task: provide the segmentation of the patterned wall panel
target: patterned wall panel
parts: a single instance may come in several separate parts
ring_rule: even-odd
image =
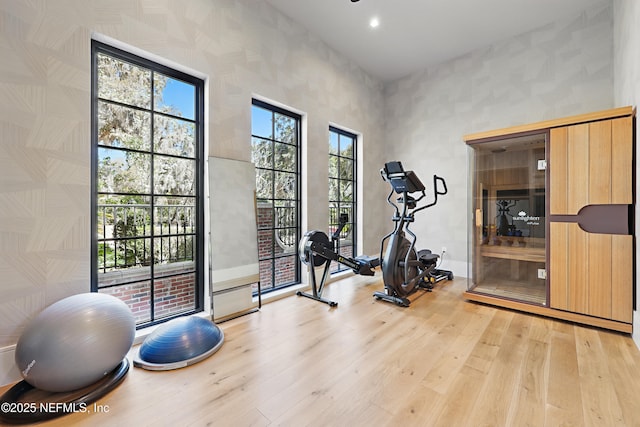
[[[422,213],[413,227],[419,237],[418,245],[439,252],[443,246],[448,247],[445,268],[453,269],[458,276],[466,276],[467,252],[467,199],[468,151],[461,138],[466,134],[605,109],[613,107],[613,27],[612,2],[607,0],[599,6],[571,18],[557,21],[540,28],[500,42],[394,82],[385,87],[385,108],[387,157],[405,161],[407,167],[413,169],[428,183],[434,173],[446,178],[450,193],[441,198],[437,206]]]
[[[130,46],[155,59],[194,71],[208,79],[208,155],[250,161],[250,123],[251,97],[255,94],[283,103],[308,115],[307,153],[318,158],[327,157],[328,124],[333,121],[366,134],[367,151],[363,159],[364,172],[378,184],[377,172],[383,159],[382,138],[382,85],[323,44],[320,40],[264,2],[252,0],[199,0],[171,1],[125,0],[68,0],[0,1],[0,193],[0,348],[14,344],[27,320],[58,299],[90,290],[90,142],[90,43],[92,35]],[[312,205],[327,206],[327,171],[321,162],[309,162],[306,193]],[[379,233],[378,218],[365,216],[364,224],[373,230],[365,239],[365,247],[376,248]],[[306,219],[309,228],[326,228],[327,216],[321,209],[310,213]],[[364,195],[364,203],[374,212],[385,202],[375,191]]]

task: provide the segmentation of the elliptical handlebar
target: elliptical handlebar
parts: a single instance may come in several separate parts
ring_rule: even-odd
[[[385,163],[385,167],[380,170],[381,177],[393,187],[387,198],[387,202],[394,207],[396,212],[394,218],[400,220],[405,219],[408,210],[407,201],[409,193],[420,192],[419,198],[412,198],[412,203],[414,204],[426,197],[425,187],[413,171],[405,171],[401,162],[397,161]],[[448,191],[446,181],[441,177],[434,174],[433,177],[434,201],[418,208],[413,207],[411,216],[417,212],[437,204],[438,199],[438,195],[445,195]],[[403,214],[401,217],[399,207],[391,201],[394,192],[402,195],[402,199],[398,199],[405,205],[403,209]],[[441,192],[439,183],[441,183],[443,189]]]
[[[434,189],[436,193],[437,194],[442,195],[446,195],[448,191],[447,187],[446,182],[443,178],[436,175],[434,175]],[[438,191],[437,183],[438,181],[441,182],[444,188],[444,191],[442,192]]]
[[[443,178],[438,176],[434,174],[433,178],[434,198],[433,202],[416,209],[413,212],[414,214],[419,211],[433,206],[437,204],[438,199],[438,195],[446,195],[448,191],[447,187],[446,182]],[[444,191],[439,191],[438,182],[442,183]]]

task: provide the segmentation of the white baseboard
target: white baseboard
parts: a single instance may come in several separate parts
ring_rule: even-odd
[[[454,275],[454,278],[458,278],[462,279],[468,277],[468,270],[469,264],[465,261],[460,261],[447,259],[446,254],[444,259],[438,268],[440,269],[452,271]]]
[[[6,347],[0,348],[0,387],[9,384],[14,383],[22,379],[20,373],[15,364],[15,345]]]

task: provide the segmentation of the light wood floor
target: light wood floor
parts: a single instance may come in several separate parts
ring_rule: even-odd
[[[497,280],[486,280],[476,286],[473,291],[503,298],[514,299],[520,301],[537,304],[544,304],[546,300],[546,287],[543,283],[532,283],[503,280],[495,279]]]
[[[640,352],[629,336],[463,301],[461,297],[466,281],[440,282],[433,293],[417,293],[411,306],[405,309],[372,299],[372,292],[382,288],[378,278],[353,277],[328,286],[324,293],[340,303],[336,309],[296,295],[264,306],[262,311],[221,324],[227,340],[219,352],[201,363],[177,371],[153,372],[133,368],[120,386],[98,402],[109,413],[73,414],[40,425],[47,426],[276,426],[510,426],[640,426]]]

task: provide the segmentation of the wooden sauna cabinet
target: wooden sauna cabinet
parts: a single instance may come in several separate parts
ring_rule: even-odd
[[[471,152],[470,186],[473,218],[470,226],[469,251],[472,263],[465,297],[470,300],[628,333],[632,332],[634,276],[634,193],[633,174],[635,110],[631,106],[464,136]]]

